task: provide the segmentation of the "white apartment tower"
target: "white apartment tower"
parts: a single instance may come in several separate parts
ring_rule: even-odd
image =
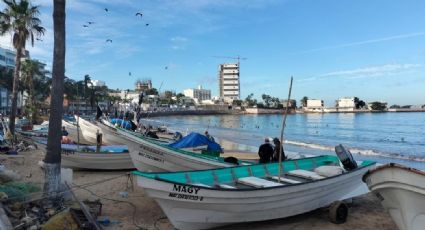
[[[235,100],[240,98],[240,72],[239,63],[235,63],[233,64],[220,64],[219,67],[219,83],[220,97],[226,100],[231,101]]]

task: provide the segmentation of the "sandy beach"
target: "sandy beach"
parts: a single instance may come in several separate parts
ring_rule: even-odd
[[[114,223],[104,228],[107,229],[126,229],[130,230],[143,228],[148,229],[162,229],[166,230],[174,228],[154,200],[148,197],[141,188],[138,188],[128,175],[128,171],[115,171],[111,172],[97,171],[73,171],[73,180],[74,190],[80,200],[88,199],[92,200],[102,198],[103,207],[101,215],[109,218]],[[348,219],[346,223],[338,225],[332,224],[327,220],[327,209],[320,209],[304,214],[282,219],[251,223],[243,223],[224,227],[219,229],[287,229],[298,230],[305,229],[348,230],[357,229],[361,230],[384,229],[397,229],[395,225],[387,213],[384,211],[377,198],[370,194],[352,199],[354,200],[350,207]],[[42,170],[37,162],[43,158],[43,149],[22,152],[17,156],[1,156],[1,162],[9,169],[16,171],[22,176],[24,180],[42,184],[44,175]],[[128,197],[124,196],[122,192],[128,192]]]

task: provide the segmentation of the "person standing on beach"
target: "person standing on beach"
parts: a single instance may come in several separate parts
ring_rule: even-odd
[[[270,143],[268,138],[265,138],[265,143],[260,146],[258,152],[258,154],[260,158],[259,163],[270,163],[272,159],[273,155],[273,151],[274,151],[272,146]]]
[[[273,153],[272,162],[278,162],[279,160],[279,149],[281,149],[282,159],[281,157],[282,161],[286,160],[286,157],[284,152],[283,147],[281,144],[280,140],[278,138],[274,138],[273,141],[274,145],[275,145]]]

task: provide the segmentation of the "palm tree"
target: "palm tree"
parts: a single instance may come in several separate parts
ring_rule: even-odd
[[[25,49],[27,40],[30,40],[33,47],[34,43],[34,38],[39,37],[44,34],[45,29],[41,26],[41,22],[39,18],[37,18],[39,11],[38,6],[31,6],[28,0],[21,0],[18,2],[15,0],[2,0],[6,4],[6,8],[0,12],[0,35],[4,35],[11,32],[12,36],[13,45],[16,50],[15,65],[13,85],[12,96],[12,108],[9,123],[11,133],[14,134],[17,105],[17,97],[22,54]]]
[[[23,81],[25,87],[28,91],[29,97],[29,99],[27,103],[27,107],[29,111],[31,125],[32,123],[33,125],[37,116],[37,107],[35,98],[34,77],[37,75],[41,75],[40,68],[41,63],[35,60],[25,60],[22,64],[22,72],[21,70],[22,78],[22,83]]]
[[[53,0],[53,13],[54,35],[54,46],[52,72],[52,82],[50,111],[48,137],[47,143],[46,154],[44,160],[45,181],[44,186],[44,193],[46,198],[53,197],[57,197],[59,194],[60,182],[61,148],[61,125],[63,109],[63,100],[65,65],[65,40],[66,36],[65,31],[65,0]],[[46,201],[50,201],[53,199],[46,199]]]
[[[305,107],[307,107],[307,102],[308,98],[309,97],[305,96],[300,100],[302,106]]]

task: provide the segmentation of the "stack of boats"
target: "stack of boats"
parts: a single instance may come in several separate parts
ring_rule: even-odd
[[[63,145],[63,164],[68,167],[88,169],[138,169],[132,173],[137,177],[137,183],[157,202],[174,226],[179,229],[205,229],[242,222],[261,221],[292,216],[326,206],[331,207],[331,220],[336,223],[344,222],[347,214],[346,208],[341,201],[360,194],[352,193],[366,186],[363,180],[382,202],[383,206],[388,210],[400,229],[422,229],[425,224],[425,172],[402,167],[397,165],[388,165],[375,168],[375,161],[355,161],[350,152],[340,145],[336,147],[336,156],[319,156],[289,160],[279,163],[261,164],[233,159],[229,160],[219,156],[215,143],[201,135],[191,134],[178,141],[173,141],[168,138],[151,138],[142,133],[128,130],[107,120],[91,121],[81,118],[77,118],[79,125],[75,132],[80,132],[82,138],[90,142],[99,142],[99,133],[103,146],[85,146]]]

